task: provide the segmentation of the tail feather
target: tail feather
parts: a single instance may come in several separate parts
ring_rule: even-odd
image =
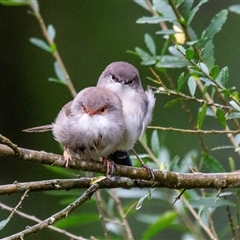
[[[129,166],[132,166],[131,160],[129,155],[128,151],[122,151],[118,150],[109,156],[108,157],[117,164]]]
[[[41,126],[25,129],[21,131],[31,133],[34,132],[44,132],[51,131],[53,126],[54,125],[50,124],[48,125]]]

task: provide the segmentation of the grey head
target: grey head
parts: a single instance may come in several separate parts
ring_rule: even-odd
[[[143,91],[143,90],[138,70],[132,65],[126,62],[120,61],[118,62],[113,62],[106,67],[106,68],[101,75],[98,81],[97,86],[107,87],[105,86],[108,85],[113,85],[113,83],[119,83],[125,87],[125,88],[128,87],[132,89]]]
[[[125,129],[125,123],[123,118],[122,103],[117,95],[106,89],[99,87],[90,87],[83,90],[76,96],[74,100],[63,107],[53,125],[53,134],[55,139],[60,142],[69,155],[73,155],[74,151],[77,154],[81,152],[82,156],[89,158],[96,158],[93,156],[107,156],[115,151],[123,136]]]
[[[80,92],[73,101],[70,107],[72,115],[73,114],[78,114],[86,113],[90,115],[101,114],[106,114],[110,112],[112,114],[109,116],[115,116],[119,114],[122,114],[122,103],[118,96],[113,93],[112,92],[100,87],[88,87]]]

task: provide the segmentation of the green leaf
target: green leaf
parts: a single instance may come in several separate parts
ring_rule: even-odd
[[[182,72],[179,77],[177,83],[177,92],[178,94],[181,90],[185,82],[184,76],[184,72]]]
[[[184,101],[184,99],[178,98],[179,99],[175,99],[170,101],[165,104],[164,108],[167,108],[175,105],[183,101]]]
[[[34,45],[46,51],[51,52],[50,46],[44,41],[38,38],[30,38],[30,42]]]
[[[66,84],[66,80],[61,68],[60,67],[58,63],[59,62],[54,62],[54,67],[55,73],[59,80],[64,83]]]
[[[152,17],[145,17],[139,18],[136,22],[136,23],[141,24],[146,24],[144,23],[152,24],[156,24],[162,22],[170,21],[171,23],[172,19],[171,18],[163,17],[154,16]]]
[[[205,45],[203,50],[203,54],[202,54],[206,64],[210,69],[214,64],[215,62],[214,53],[214,45],[212,40],[208,41]]]
[[[143,60],[148,60],[152,58],[152,57],[149,53],[142,49],[138,47],[136,47],[135,50],[138,56]]]
[[[236,119],[235,118],[237,119],[240,118],[240,112],[235,112],[231,113],[230,115],[228,115],[226,119],[228,120],[232,119]]]
[[[222,69],[221,70],[216,79],[216,82],[222,86],[225,87],[227,82],[228,82],[229,72],[228,73],[228,68],[227,66]]]
[[[229,104],[239,112],[240,112],[240,107],[236,102],[232,100],[232,101],[229,102]]]
[[[141,59],[142,60],[142,64],[147,65],[154,65],[156,63],[156,59],[152,57],[149,53],[138,47],[136,47],[135,50],[137,54]]]
[[[224,168],[220,163],[220,162],[211,156],[204,152],[203,151],[202,156],[203,162],[208,169],[212,172],[214,173],[221,172],[226,172]]]
[[[236,91],[232,93],[232,97],[238,104],[239,102],[239,93]]]
[[[158,135],[157,130],[154,130],[151,137],[151,148],[155,156],[158,157],[160,149],[160,144]]]
[[[158,233],[164,230],[165,229],[169,229],[169,226],[171,226],[178,216],[178,213],[174,211],[168,211],[163,214],[159,216],[158,220],[154,223],[150,224],[146,231],[144,233],[142,237],[142,239],[146,240],[150,239],[154,239],[154,236]]]
[[[214,79],[216,79],[219,73],[219,67],[220,66],[216,65],[212,67],[210,71],[210,76]]]
[[[9,216],[8,218],[0,221],[0,230],[2,230],[9,222],[10,220]]]
[[[190,14],[193,3],[193,0],[188,0],[190,1],[184,1],[184,3],[182,13],[183,18],[188,22],[187,20]]]
[[[224,89],[219,92],[222,93],[226,99],[227,98],[230,97],[231,93],[230,91],[232,90],[229,89]]]
[[[161,68],[181,68],[186,66],[190,64],[189,63],[186,59],[180,57],[168,55],[164,55],[161,59],[159,63],[157,63],[156,67]]]
[[[226,120],[225,113],[221,108],[217,108],[216,112],[216,116],[218,121],[223,128],[227,127],[226,126]]]
[[[211,85],[216,86],[216,85],[211,79],[204,77],[200,77],[199,79],[204,82],[207,84],[205,85]]]
[[[149,200],[152,198],[152,192],[156,189],[154,188],[150,188],[149,190],[144,196],[140,198],[135,208],[137,210],[139,210],[142,206],[143,203],[146,199]]]
[[[237,14],[240,14],[240,4],[234,4],[236,5],[231,5],[228,9],[228,10]]]
[[[56,32],[53,26],[54,25],[49,24],[51,25],[48,25],[47,30],[49,38],[53,41],[56,35]]]
[[[155,56],[156,54],[156,47],[153,39],[150,34],[145,34],[145,43],[147,47],[151,54]]]
[[[166,1],[153,0],[153,4],[156,9],[156,11],[162,15],[163,16],[170,19],[172,21],[177,19],[177,18],[172,8],[169,3],[165,2]]]
[[[190,48],[189,48],[187,49],[186,49],[185,53],[186,57],[188,60],[192,60],[194,56],[194,50]]]
[[[190,13],[187,20],[187,25],[189,26],[195,15],[199,9],[201,5],[207,2],[209,0],[202,0],[196,5],[195,9],[194,7],[193,9]],[[188,2],[187,0],[186,2]]]
[[[228,160],[229,162],[230,171],[235,171],[236,169],[235,162],[233,158],[231,157],[230,156]]]
[[[195,78],[192,76],[190,76],[188,80],[188,84],[189,90],[191,95],[194,96],[195,94],[197,84]]]
[[[0,0],[0,4],[7,6],[25,6],[30,5],[31,0]]]
[[[63,82],[62,80],[55,78],[50,77],[49,79],[48,77],[48,81],[57,83],[61,84],[66,85],[66,82]]]
[[[202,34],[201,39],[204,39],[202,46],[205,46],[206,42],[210,41],[214,36],[217,33],[222,29],[222,27],[226,20],[227,19],[228,11],[224,9],[225,10],[220,11],[212,20],[209,26],[204,30]]]
[[[209,75],[209,70],[206,64],[202,62],[201,62],[197,64],[199,68],[200,68],[204,75]]]
[[[156,34],[167,35],[172,35],[176,33],[174,30],[170,29],[166,30],[161,30],[156,32]]]
[[[205,102],[202,107],[200,109],[198,114],[197,123],[197,129],[201,129],[203,123],[205,119],[207,110],[207,105]]]
[[[51,53],[54,53],[57,49],[57,47],[55,43],[54,42],[50,45]]]

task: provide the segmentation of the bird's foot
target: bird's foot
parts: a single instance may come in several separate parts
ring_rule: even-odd
[[[155,175],[153,169],[145,164],[142,160],[138,155],[136,151],[133,149],[132,150],[136,156],[141,165],[141,167],[146,169],[149,173],[151,176],[151,180],[154,181],[155,181]]]
[[[114,171],[115,165],[115,163],[107,158],[105,157],[103,157],[102,160],[103,164],[107,167],[106,176],[107,177],[112,177]]]
[[[148,171],[151,176],[151,179],[154,183],[155,179],[155,174],[153,170],[154,169],[150,167],[145,164],[146,163],[141,162],[141,167],[146,169]]]
[[[65,167],[68,168],[69,162],[73,161],[72,160],[72,157],[71,156],[68,152],[66,148],[63,153],[64,158],[65,162]]]

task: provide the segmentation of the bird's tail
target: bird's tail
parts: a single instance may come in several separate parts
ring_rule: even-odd
[[[128,151],[122,151],[118,150],[109,156],[108,157],[117,164],[128,166],[132,166],[131,160],[129,155]]]
[[[33,132],[42,132],[51,131],[53,126],[52,124],[48,124],[50,125],[46,125],[35,127],[22,130],[24,132],[32,133]]]

